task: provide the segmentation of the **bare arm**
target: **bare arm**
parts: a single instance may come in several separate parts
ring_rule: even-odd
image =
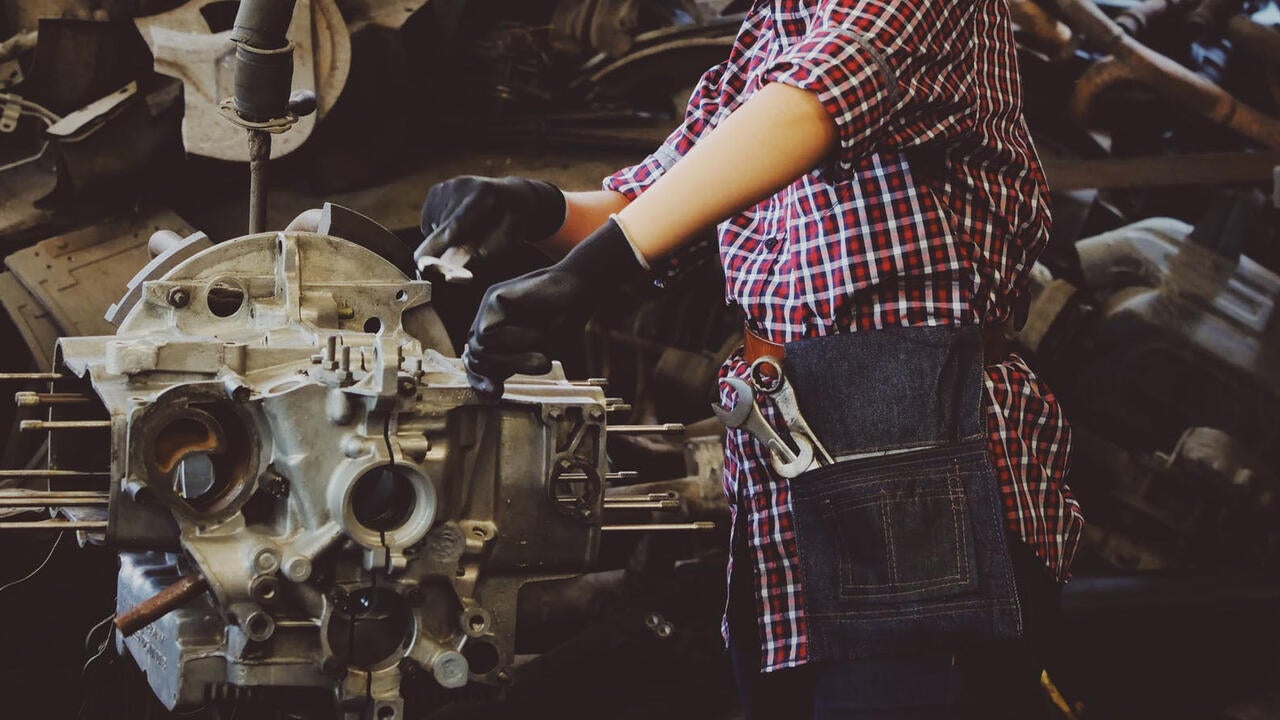
[[[546,240],[535,245],[546,254],[554,258],[562,257],[577,244],[607,221],[610,215],[617,213],[629,204],[628,198],[620,193],[606,190],[590,192],[564,192],[567,211],[564,223],[556,233]]]
[[[567,213],[563,228],[538,247],[553,257],[561,257],[615,213],[638,251],[650,262],[670,253],[703,229],[759,202],[816,166],[835,145],[836,127],[816,96],[810,92],[779,83],[765,86],[705,137],[679,162],[632,203],[622,194],[610,191],[565,193]]]
[[[764,87],[698,142],[691,151],[637,199],[616,213],[636,249],[648,260],[655,260],[673,251],[699,231],[759,202],[817,166],[835,145],[837,136],[835,124],[814,93],[775,82]]]

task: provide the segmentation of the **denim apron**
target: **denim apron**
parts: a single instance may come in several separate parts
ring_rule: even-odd
[[[982,340],[979,327],[891,328],[804,340],[785,346],[785,371],[808,422],[837,463],[805,472],[790,481],[810,654],[815,661],[842,660],[965,646],[976,642],[1020,637],[1021,616],[995,475],[988,456]]]

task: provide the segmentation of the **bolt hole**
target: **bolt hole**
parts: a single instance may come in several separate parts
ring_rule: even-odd
[[[382,327],[382,323],[380,319],[376,317],[369,317],[364,323],[363,328],[366,333],[378,333]]]
[[[487,534],[484,528],[480,527],[475,527],[472,532],[476,537],[483,538],[487,537]]]
[[[394,708],[390,706],[382,706],[377,711],[377,718],[380,720],[391,720],[396,717],[396,712]]]
[[[484,632],[487,626],[487,620],[483,614],[476,613],[468,617],[468,625],[472,632],[477,633]]]
[[[230,317],[238,312],[244,304],[245,296],[244,290],[232,281],[224,280],[216,280],[209,287],[206,298],[207,305],[211,313],[218,317],[225,318]]]
[[[481,675],[487,674],[497,668],[500,658],[498,651],[492,643],[485,641],[470,640],[464,647],[462,651],[468,662],[470,668],[473,673]]]
[[[409,296],[407,292],[403,289],[398,291],[395,295],[395,299],[400,302],[406,302]]]
[[[264,613],[259,613],[251,616],[247,624],[250,635],[260,637],[266,635],[270,629],[270,621]]]

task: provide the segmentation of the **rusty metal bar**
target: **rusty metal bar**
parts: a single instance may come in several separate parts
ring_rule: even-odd
[[[117,616],[114,621],[115,626],[123,637],[128,637],[182,605],[206,591],[209,587],[207,581],[196,572],[184,576],[152,597]]]
[[[1269,148],[1280,149],[1280,121],[1240,101],[1215,84],[1167,57],[1150,49],[1129,35],[1089,0],[1054,0],[1056,6],[1069,26],[1086,38],[1091,47],[1110,56],[1095,63],[1079,78],[1071,103],[1072,112],[1082,122],[1086,120],[1095,98],[1104,90],[1122,81],[1131,80],[1142,83],[1166,98]]]
[[[705,521],[685,523],[645,524],[603,525],[600,530],[608,532],[621,532],[625,531],[636,532],[645,532],[662,531],[666,532],[683,531],[701,531],[714,530],[716,526],[715,522]]]
[[[1075,39],[1069,27],[1050,15],[1033,0],[1009,0],[1008,5],[1011,18],[1018,28],[1033,39],[1037,48],[1047,51],[1052,59],[1058,61],[1067,59],[1075,52],[1076,44]]]
[[[20,424],[20,431],[40,431],[90,429],[108,429],[112,426],[110,420],[81,420],[59,421],[23,420]]]

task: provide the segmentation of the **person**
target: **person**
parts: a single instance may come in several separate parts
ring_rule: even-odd
[[[748,12],[728,58],[701,76],[680,125],[651,156],[605,179],[600,192],[568,192],[532,179],[459,177],[431,188],[423,205],[421,254],[437,256],[457,245],[482,262],[526,241],[561,259],[549,267],[494,285],[485,294],[463,354],[474,389],[497,398],[510,375],[549,371],[545,335],[626,279],[649,273],[660,284],[717,254],[726,278],[726,301],[742,309],[747,343],[722,367],[721,378],[748,378],[757,355],[778,356],[808,420],[836,463],[790,478],[780,476],[763,446],[745,431],[728,431],[723,481],[734,519],[725,630],[747,718],[1031,718],[1041,709],[1040,671],[1084,521],[1066,482],[1071,433],[1056,398],[1021,358],[993,344],[1025,299],[1027,275],[1049,236],[1048,190],[1025,123],[1014,41],[1005,0],[757,0]],[[755,399],[776,429],[783,418],[763,393]],[[714,225],[719,242],[699,240]],[[722,402],[736,401],[722,384]]]

